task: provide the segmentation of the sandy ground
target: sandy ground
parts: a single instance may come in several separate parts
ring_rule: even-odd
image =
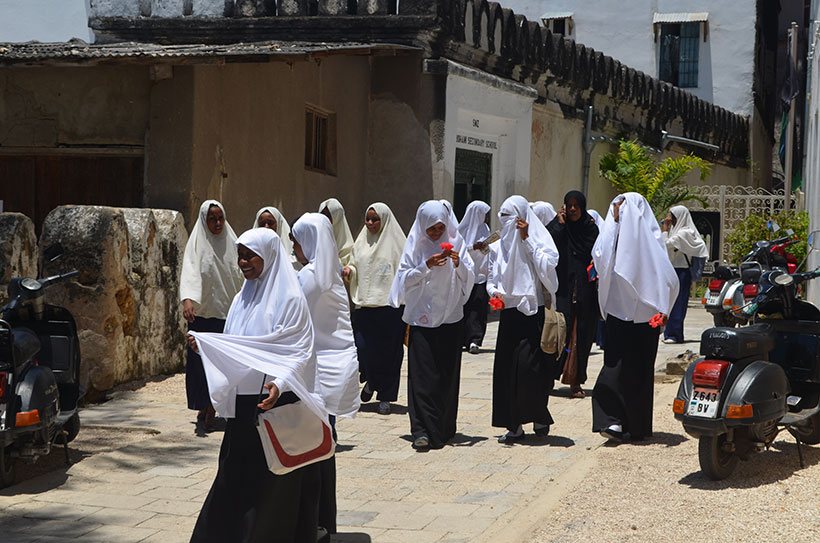
[[[805,468],[800,469],[795,440],[787,433],[780,434],[770,450],[752,456],[748,462],[741,462],[731,478],[720,482],[711,481],[700,473],[697,456],[697,441],[684,434],[681,426],[673,417],[670,406],[678,386],[676,382],[656,385],[654,439],[640,444],[600,447],[594,453],[592,466],[586,478],[568,492],[540,523],[540,528],[527,540],[540,542],[617,541],[709,542],[718,541],[749,542],[761,541],[796,542],[820,542],[820,446],[804,447]]]

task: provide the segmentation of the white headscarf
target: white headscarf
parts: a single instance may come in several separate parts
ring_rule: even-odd
[[[211,206],[218,206],[225,216],[224,207],[215,200],[206,200],[200,207],[198,219],[190,235],[185,249],[180,280],[180,301],[189,299],[197,304],[196,309],[197,317],[225,319],[233,298],[242,286],[243,279],[237,264],[236,235],[225,218],[223,231],[217,236],[211,233],[207,225],[207,214]]]
[[[669,314],[679,291],[679,280],[668,256],[657,221],[649,204],[644,197],[636,193],[626,193],[615,198],[612,203],[623,202],[619,210],[619,222],[615,221],[611,204],[604,226],[592,251],[593,259],[599,278],[599,300],[602,316],[611,315],[624,321],[647,322],[654,313]]]
[[[281,241],[284,247],[285,255],[289,257],[293,255],[293,246],[290,237],[291,230],[289,224],[280,211],[276,207],[270,206],[260,208],[256,214],[252,228],[258,228],[258,222],[261,215],[266,212],[271,214],[274,218],[277,225],[275,230]]]
[[[546,226],[554,219],[557,214],[551,203],[540,201],[536,201],[531,206],[533,211],[543,225]]]
[[[292,231],[294,238],[300,245],[309,262],[297,275],[308,305],[315,335],[314,344],[317,366],[317,390],[325,401],[328,412],[341,418],[355,416],[360,404],[358,376],[358,358],[352,329],[347,295],[340,273],[340,265],[330,223],[324,215],[317,213],[306,213],[294,223]]]
[[[705,242],[698,231],[694,223],[689,210],[685,206],[680,205],[671,207],[670,213],[675,217],[676,221],[669,231],[667,245],[683,253],[689,257],[696,257],[709,258],[709,252]]]
[[[488,293],[493,294],[501,294],[508,308],[515,307],[524,315],[534,315],[538,310],[542,286],[553,295],[559,285],[555,269],[560,255],[551,236],[522,196],[514,195],[506,199],[500,209],[498,215],[502,225],[501,236],[488,283]],[[522,240],[516,223],[519,218],[528,222],[528,239]]]
[[[403,320],[411,325],[432,328],[456,322],[463,317],[463,306],[470,294],[474,283],[473,261],[469,254],[467,246],[459,233],[451,210],[440,201],[430,200],[420,205],[408,236],[397,274],[390,291],[390,304],[394,307],[405,305]],[[433,255],[442,252],[441,243],[453,244],[453,251],[458,252],[461,264],[455,269],[452,261],[429,270],[425,261]],[[426,229],[442,222],[446,227],[445,232],[439,240],[433,241],[426,233]]]
[[[478,241],[482,241],[488,237],[490,233],[490,229],[486,222],[486,215],[492,208],[486,203],[479,200],[475,200],[468,205],[466,209],[462,220],[458,227],[459,232],[463,238],[469,249]],[[475,281],[478,284],[485,283],[487,279],[489,259],[489,254],[485,254],[480,251],[471,251],[471,255],[474,261]]]
[[[597,211],[593,210],[587,210],[587,213],[594,219],[595,223],[599,230],[599,233],[603,228],[604,224],[604,220]]]
[[[245,281],[242,289],[233,300],[223,334],[190,332],[197,340],[205,371],[211,400],[217,412],[227,418],[235,415],[235,398],[237,394],[259,394],[267,376],[275,376],[275,381],[281,392],[292,391],[301,399],[305,407],[323,420],[327,420],[327,411],[321,398],[314,394],[315,364],[313,357],[313,331],[307,304],[289,260],[281,254],[282,246],[278,236],[270,229],[260,228],[247,231],[236,241],[261,257],[265,264],[259,278]]]
[[[326,207],[330,213],[334,237],[338,250],[338,255],[342,265],[345,266],[349,263],[354,240],[346,218],[344,209],[341,203],[335,198],[331,198],[322,202],[319,207],[320,214]]]
[[[387,204],[378,202],[370,205],[367,210],[373,209],[380,218],[380,230],[372,235],[365,225],[358,235],[354,244],[350,263],[351,275],[349,286],[352,302],[359,307],[383,307],[389,305],[389,292],[396,274],[406,241],[406,237]]]

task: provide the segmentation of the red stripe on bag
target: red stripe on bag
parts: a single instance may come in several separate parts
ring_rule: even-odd
[[[310,451],[296,455],[289,455],[283,448],[272,428],[268,420],[264,420],[265,427],[274,450],[279,460],[283,467],[290,468],[299,466],[329,453],[333,444],[331,432],[329,426],[323,423],[323,439],[318,447]]]

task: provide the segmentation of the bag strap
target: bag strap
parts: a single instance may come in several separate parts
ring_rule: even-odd
[[[259,395],[261,397],[264,392],[264,387],[267,381],[266,379],[267,375],[263,373],[263,380]],[[257,406],[257,416],[255,421],[255,425],[259,427],[259,415],[260,415],[265,412]]]

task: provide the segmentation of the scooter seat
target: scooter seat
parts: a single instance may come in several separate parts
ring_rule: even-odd
[[[39,339],[35,333],[27,328],[13,328],[12,333],[13,338],[12,345],[12,355],[15,366],[19,366],[32,358],[40,351],[41,345]]]

